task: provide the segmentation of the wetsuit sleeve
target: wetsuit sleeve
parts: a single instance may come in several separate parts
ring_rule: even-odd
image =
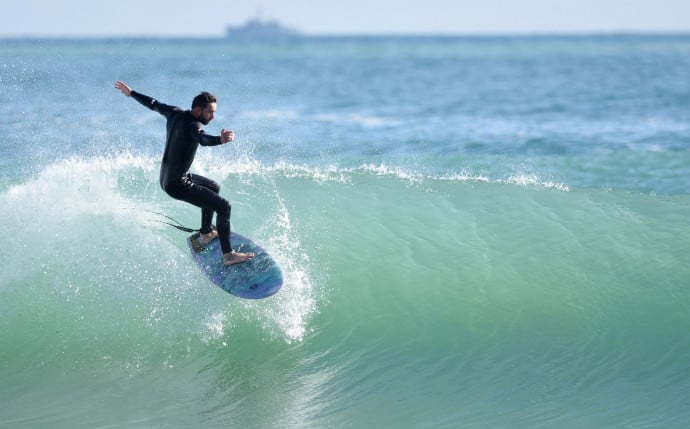
[[[142,94],[132,90],[131,93],[131,97],[146,107],[163,115],[167,117],[170,113],[176,109],[176,107],[167,105],[159,102],[153,98],[149,96]]]
[[[221,144],[220,136],[213,136],[206,134],[201,123],[199,122],[193,122],[190,126],[191,137],[201,145],[204,146],[213,146]]]

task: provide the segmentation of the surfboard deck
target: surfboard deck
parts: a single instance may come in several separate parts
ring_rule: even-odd
[[[224,267],[222,261],[222,254],[219,239],[214,239],[203,249],[198,242],[199,233],[197,232],[188,237],[187,242],[193,258],[199,267],[212,282],[234,296],[247,299],[259,299],[266,298],[276,293],[283,286],[283,277],[282,270],[269,254],[260,246],[250,239],[234,232],[231,233],[231,240],[233,251],[246,253],[251,252],[256,254],[253,260],[242,263]]]

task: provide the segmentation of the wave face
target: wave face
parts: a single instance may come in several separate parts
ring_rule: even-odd
[[[2,195],[2,223],[8,231],[1,253],[3,279],[0,291],[5,426],[28,427],[46,424],[97,426],[112,420],[123,426],[192,425],[267,427],[371,427],[383,425],[501,426],[515,420],[520,427],[560,424],[573,427],[623,421],[644,427],[649,418],[672,425],[689,417],[683,405],[687,396],[687,343],[690,261],[686,251],[688,197],[658,197],[603,190],[577,191],[465,179],[413,178],[370,168],[323,172],[283,166],[230,167],[214,172],[225,189],[232,189],[240,219],[232,225],[266,245],[285,270],[286,285],[276,297],[258,302],[233,299],[206,280],[189,258],[182,233],[157,222],[148,210],[163,211],[192,225],[197,215],[155,189],[154,161],[127,155],[121,157],[64,160],[44,170],[32,181],[7,189]]]
[[[686,427],[689,420],[690,253],[690,189],[688,67],[690,40],[687,36],[629,36],[491,38],[307,38],[282,45],[229,43],[221,40],[8,40],[0,44],[0,58],[13,58],[0,67],[0,146],[0,223],[5,231],[0,253],[0,428],[75,427],[417,428]],[[235,299],[208,281],[189,257],[184,234],[159,222],[161,212],[191,227],[198,227],[199,211],[164,195],[157,183],[164,136],[164,119],[111,89],[116,78],[169,104],[185,106],[200,89],[219,95],[218,115],[206,131],[234,128],[238,140],[230,145],[200,149],[192,170],[217,180],[233,206],[232,228],[267,248],[284,270],[286,285],[270,299],[255,301]]]

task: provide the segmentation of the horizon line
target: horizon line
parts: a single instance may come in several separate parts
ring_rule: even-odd
[[[393,37],[400,38],[487,37],[534,37],[545,36],[572,37],[595,36],[690,36],[690,29],[666,30],[640,30],[626,29],[624,30],[575,30],[565,31],[549,30],[501,31],[453,32],[449,31],[427,32],[392,32],[388,33],[368,32],[312,33],[298,32],[292,35],[279,37],[255,38],[248,37],[234,39],[245,41],[271,41],[318,38],[388,38]],[[106,34],[0,34],[0,40],[17,39],[32,39],[36,40],[45,39],[167,39],[234,40],[224,33],[218,34],[202,34],[198,35],[186,34],[148,34],[142,33],[120,34],[116,33]]]

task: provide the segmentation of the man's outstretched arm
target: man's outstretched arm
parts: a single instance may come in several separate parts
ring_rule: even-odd
[[[141,104],[148,108],[157,112],[167,117],[170,113],[178,108],[161,103],[153,98],[138,92],[134,90],[124,82],[117,80],[114,87],[119,90],[128,97],[132,97]]]

